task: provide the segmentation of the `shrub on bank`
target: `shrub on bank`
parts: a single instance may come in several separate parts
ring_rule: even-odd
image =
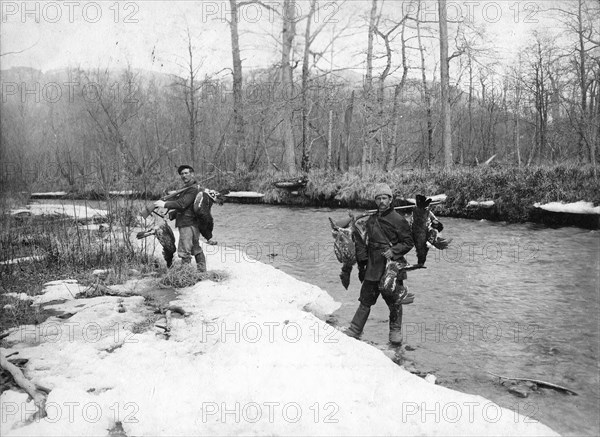
[[[105,223],[90,227],[83,225],[71,217],[59,216],[32,216],[24,218],[15,217],[5,213],[0,215],[0,261],[4,262],[21,258],[37,257],[33,260],[0,265],[0,281],[2,288],[0,295],[0,306],[8,305],[9,312],[0,324],[0,331],[13,326],[24,324],[41,322],[39,309],[30,305],[30,301],[23,301],[6,295],[6,293],[25,293],[31,296],[39,294],[46,282],[61,279],[73,278],[84,284],[97,280],[90,272],[94,269],[102,269],[111,272],[103,283],[108,284],[121,283],[130,278],[133,269],[143,273],[156,268],[144,249],[132,244],[130,237],[137,223],[133,219],[132,205],[126,202],[109,202],[108,219]]]
[[[531,219],[533,203],[589,201],[596,205],[600,204],[600,184],[591,166],[566,165],[551,167],[504,167],[494,166],[458,167],[450,169],[437,168],[426,170],[395,170],[391,172],[372,171],[362,175],[356,167],[345,173],[316,170],[310,172],[308,185],[296,195],[287,190],[276,188],[273,184],[276,180],[290,178],[283,173],[265,174],[256,174],[246,189],[256,190],[265,194],[264,203],[360,208],[369,208],[373,206],[370,190],[374,183],[387,182],[399,198],[413,198],[417,194],[433,195],[442,193],[448,195],[446,204],[435,210],[441,215],[470,218],[484,218],[514,222],[523,222]],[[494,208],[484,211],[467,207],[468,201],[494,200]]]

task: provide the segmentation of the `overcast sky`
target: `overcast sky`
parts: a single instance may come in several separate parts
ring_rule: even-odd
[[[172,73],[178,72],[185,55],[185,29],[188,24],[193,34],[195,54],[204,60],[203,72],[209,74],[231,66],[229,26],[226,21],[229,17],[229,1],[120,1],[75,1],[37,2],[1,1],[0,54],[0,68],[5,69],[16,66],[29,66],[45,71],[71,66],[116,68],[130,64],[135,68]],[[484,26],[490,37],[491,44],[501,57],[509,57],[525,41],[533,28],[553,29],[557,24],[548,20],[543,10],[551,6],[549,1],[499,1],[448,1],[448,18],[470,17],[476,26]],[[334,67],[364,68],[364,57],[360,53],[366,49],[366,19],[371,1],[339,0],[334,2],[320,1],[318,13],[313,20],[313,30],[327,23],[320,39],[315,46],[315,52],[324,46],[333,32],[337,32],[349,23],[346,36],[334,45]],[[243,64],[246,69],[268,66],[277,61],[277,35],[280,31],[281,24],[276,13],[252,5],[242,9],[240,25]],[[410,7],[408,2],[388,0],[383,3],[385,16],[400,19],[404,8]],[[421,17],[432,21],[437,18],[436,2],[428,2]],[[282,11],[282,0],[266,1],[273,9]],[[308,2],[298,1],[297,11],[304,13],[308,12]],[[303,34],[305,23],[299,24],[298,34]]]

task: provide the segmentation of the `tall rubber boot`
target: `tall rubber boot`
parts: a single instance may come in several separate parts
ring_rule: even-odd
[[[361,303],[358,308],[351,322],[350,327],[346,329],[345,333],[349,336],[358,339],[362,333],[364,327],[369,316],[370,312],[370,307],[366,306]]]
[[[402,345],[402,312],[403,314],[402,306],[399,302],[389,306],[390,311],[389,320],[389,340],[391,344],[396,345]]]
[[[195,258],[197,266],[197,271],[201,273],[206,272],[206,261],[205,256],[203,252],[202,252],[195,255]]]

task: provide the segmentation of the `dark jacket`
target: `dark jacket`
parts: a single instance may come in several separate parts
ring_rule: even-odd
[[[165,208],[177,210],[175,226],[178,228],[190,226],[198,226],[198,219],[193,210],[194,201],[198,192],[197,182],[194,179],[183,187],[190,187],[190,189],[178,195],[174,200],[166,201],[165,204]]]
[[[406,219],[398,214],[392,207],[381,214],[379,212],[369,218],[366,223],[366,241],[355,241],[357,260],[360,263],[367,262],[367,268],[365,274],[365,280],[374,281],[379,281],[384,273],[387,260],[383,255],[386,250],[391,247],[393,254],[392,260],[406,262],[404,255],[410,251],[414,246],[410,226]]]

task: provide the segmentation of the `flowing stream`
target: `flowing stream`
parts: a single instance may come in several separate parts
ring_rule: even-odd
[[[402,361],[405,366],[421,372],[433,373],[444,386],[484,396],[503,406],[545,423],[563,435],[598,435],[600,403],[599,387],[600,241],[598,232],[571,227],[553,229],[530,224],[509,224],[442,218],[445,228],[443,236],[454,239],[448,251],[429,250],[427,269],[409,272],[406,284],[415,295],[415,303],[404,307]],[[328,218],[338,219],[347,215],[344,210],[229,204],[213,207],[215,222],[215,238],[219,243],[244,250],[246,255],[241,258],[267,263],[299,279],[320,286],[343,305],[334,315],[336,325],[348,325],[357,307],[360,286],[355,268],[348,291],[344,289],[338,278],[341,266],[333,253],[333,240]],[[516,397],[487,372],[514,377],[532,378],[564,386],[579,393],[575,396],[549,389],[538,389],[525,398]],[[388,309],[381,297],[373,308],[362,339],[385,347],[388,334]],[[451,420],[457,412],[442,409],[438,413],[441,420]],[[407,257],[410,263],[417,261],[413,250]],[[497,411],[488,410],[489,420],[494,421]]]

